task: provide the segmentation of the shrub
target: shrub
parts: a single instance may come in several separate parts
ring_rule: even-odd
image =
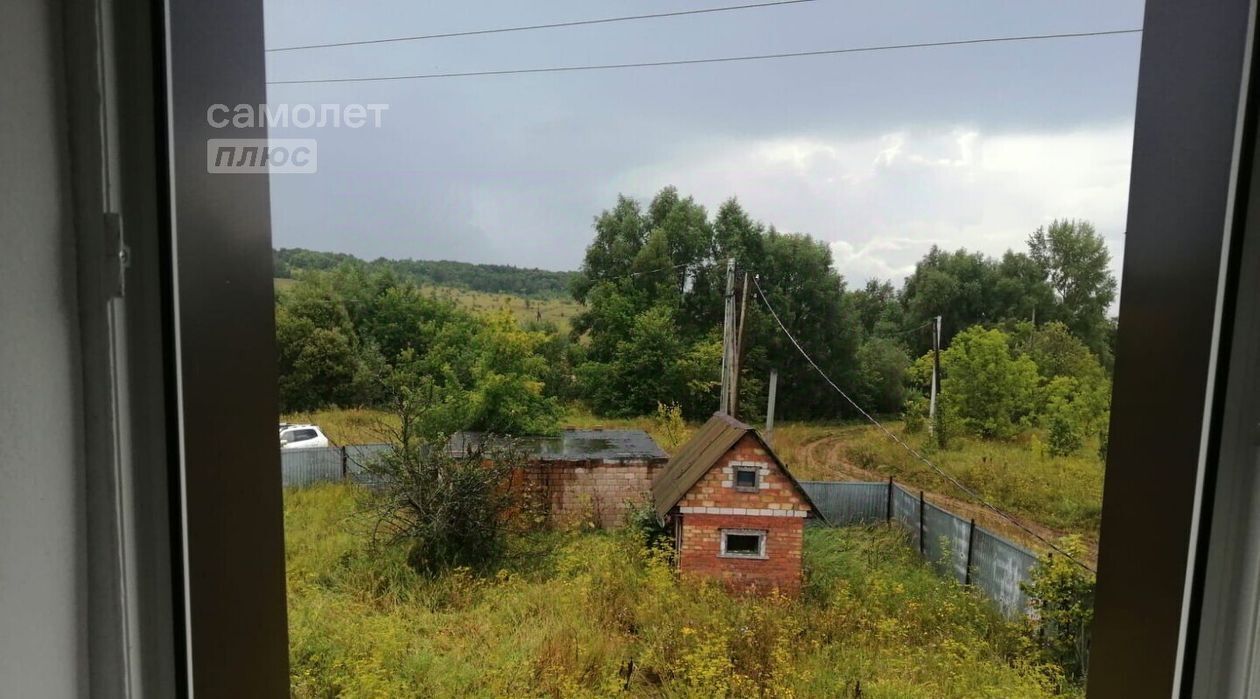
[[[1083,446],[1087,425],[1090,419],[1087,397],[1083,395],[1078,380],[1069,377],[1059,376],[1050,381],[1043,391],[1046,396],[1045,411],[1041,419],[1047,430],[1047,445],[1049,453],[1055,456],[1064,456],[1074,453]]]
[[[687,430],[681,406],[676,403],[665,404],[658,401],[654,421],[657,433],[661,435],[668,451],[673,452],[683,440]]]
[[[673,535],[672,531],[659,520],[653,503],[649,499],[635,507],[628,509],[626,515],[627,527],[644,546],[649,549],[660,549],[665,548],[672,549]]]
[[[1083,681],[1088,670],[1095,581],[1094,575],[1065,556],[1049,554],[1033,568],[1031,581],[1022,586],[1030,599],[1035,613],[1029,623],[1029,635],[1031,642],[1045,661],[1062,669],[1069,681],[1075,684]],[[1071,536],[1060,539],[1059,548],[1080,561],[1084,549],[1078,536]]]
[[[463,455],[451,455],[442,443],[412,442],[397,444],[369,467],[380,484],[374,498],[376,521],[374,545],[383,537],[390,544],[405,544],[408,548],[407,561],[418,572],[434,574],[456,566],[482,570],[497,560],[502,546],[508,511],[512,504],[508,483],[520,460],[508,449],[491,452],[474,449]]]
[[[916,395],[906,401],[903,410],[903,418],[905,429],[908,433],[918,433],[922,431],[926,425],[928,402],[923,396]]]
[[[1081,427],[1070,410],[1059,407],[1051,406],[1046,418],[1048,427],[1047,438],[1047,444],[1048,452],[1054,456],[1064,456],[1072,454],[1082,447],[1084,439]]]

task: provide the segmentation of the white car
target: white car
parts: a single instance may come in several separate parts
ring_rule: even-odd
[[[307,424],[281,424],[279,430],[280,449],[295,449],[325,447],[330,447],[330,441],[318,426]]]

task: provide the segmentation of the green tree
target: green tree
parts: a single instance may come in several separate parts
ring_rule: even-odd
[[[1077,450],[1085,436],[1101,429],[1101,422],[1110,405],[1111,382],[1095,355],[1063,323],[1052,322],[1034,328],[1030,323],[1016,324],[1012,336],[1012,344],[1017,353],[1028,357],[1036,364],[1042,383],[1037,402],[1037,411],[1042,417],[1042,424],[1051,431],[1050,440],[1061,445],[1051,449],[1060,453],[1069,453]]]
[[[1037,367],[1027,356],[1015,356],[1011,349],[1008,336],[999,330],[974,326],[959,333],[941,355],[942,374],[941,399],[947,420],[956,421],[966,431],[984,437],[1009,438],[1023,425],[1027,424],[1033,415],[1038,382]]]
[[[724,203],[711,223],[702,206],[666,187],[645,208],[626,196],[595,218],[595,235],[573,287],[574,297],[586,306],[573,322],[574,338],[585,337],[587,364],[576,369],[584,395],[597,413],[618,415],[651,413],[657,402],[678,402],[690,418],[710,414],[718,405],[713,387],[720,369],[720,339],[728,258],[738,261],[738,282],[756,276],[785,322],[827,372],[841,382],[855,378],[858,336],[841,276],[835,272],[828,246],[807,236],[782,234],[752,220],[734,199]],[[840,404],[766,314],[755,293],[750,291],[743,337],[740,390],[742,407],[764,403],[764,380],[772,364],[780,373],[782,417],[834,417],[843,411]]]
[[[868,281],[864,288],[848,293],[855,316],[867,337],[901,337],[906,335],[905,314],[897,292],[891,282],[873,279]]]
[[[910,362],[908,355],[900,344],[889,339],[876,337],[868,340],[859,347],[856,353],[858,368],[855,398],[866,410],[884,413],[894,413],[905,407],[907,372]]]
[[[299,316],[281,307],[277,314],[277,338],[280,380],[279,387],[281,410],[288,412],[313,410],[328,405],[352,405],[355,401],[358,371],[358,359],[351,340],[339,329],[317,327],[310,319]]]
[[[1110,270],[1110,254],[1103,239],[1089,221],[1055,220],[1047,227],[1038,228],[1028,239],[1030,256],[1041,268],[1060,305],[1062,321],[1096,353],[1102,354],[1107,351],[1107,311],[1115,298],[1117,283]]]
[[[546,434],[556,431],[561,410],[557,398],[546,395],[541,377],[547,372],[546,360],[537,352],[546,340],[545,334],[521,329],[507,311],[484,318],[474,337],[466,401],[468,416],[465,428],[509,435]]]
[[[942,344],[946,345],[957,332],[973,325],[995,322],[996,305],[994,296],[997,288],[998,270],[995,262],[981,253],[971,253],[962,248],[952,253],[933,246],[928,253],[916,266],[915,272],[906,280],[902,293],[902,299],[905,306],[907,327],[914,327],[930,321],[937,316],[942,316]],[[930,334],[910,335],[911,348],[917,355],[931,348]]]

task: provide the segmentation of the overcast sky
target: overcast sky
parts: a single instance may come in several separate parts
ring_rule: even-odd
[[[855,285],[875,276],[900,281],[933,243],[1000,254],[1055,217],[1088,218],[1108,240],[1118,265],[1123,242],[1140,34],[675,67],[429,80],[270,86],[269,103],[388,103],[380,128],[273,129],[273,136],[318,138],[319,174],[272,177],[274,244],[359,255],[490,262],[561,270],[577,268],[592,234],[592,219],[621,193],[645,200],[670,183],[712,210],[734,195],[754,217],[786,231],[807,233],[830,243],[838,269]],[[561,29],[269,54],[268,79],[336,78],[698,58],[1019,35],[1140,28],[1143,4],[1137,0],[818,1],[779,7]],[[750,0],[424,1],[266,0],[268,47],[457,31],[740,4]]]

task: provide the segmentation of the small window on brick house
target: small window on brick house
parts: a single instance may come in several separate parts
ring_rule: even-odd
[[[724,557],[757,558],[766,558],[765,552],[766,532],[762,530],[721,530],[721,546],[720,555]]]
[[[756,491],[759,487],[759,474],[758,469],[749,467],[736,467],[734,474],[734,484],[737,490]]]

